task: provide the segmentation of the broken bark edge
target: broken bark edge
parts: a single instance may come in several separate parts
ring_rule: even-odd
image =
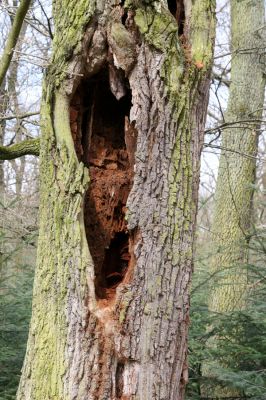
[[[36,139],[32,139],[26,140],[16,144],[9,146],[0,146],[0,160],[12,160],[26,155],[30,155],[39,156],[40,150],[40,139],[38,138]]]

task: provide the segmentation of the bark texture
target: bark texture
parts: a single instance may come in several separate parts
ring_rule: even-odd
[[[206,0],[184,1],[185,17],[181,38],[177,22],[164,2],[140,3],[73,1],[54,1],[54,11],[56,31],[51,66],[45,79],[42,111],[43,131],[41,147],[41,199],[38,259],[34,289],[32,321],[25,360],[17,400],[116,399],[160,400],[182,399],[187,378],[187,339],[189,302],[188,289],[192,269],[193,241],[199,174],[199,161],[207,105],[214,32],[214,3]]]
[[[222,133],[222,152],[220,158],[215,200],[214,220],[211,228],[212,236],[211,248],[213,255],[211,261],[211,267],[214,272],[221,271],[218,284],[212,291],[209,300],[209,309],[217,314],[245,309],[246,301],[248,277],[247,273],[248,253],[248,245],[252,224],[252,202],[255,180],[258,139],[262,114],[264,99],[265,81],[263,55],[265,50],[264,17],[264,0],[252,1],[247,0],[239,1],[231,0],[231,48],[232,52],[230,93],[228,106],[224,123],[229,125]],[[239,392],[229,388],[217,388],[215,395],[212,387],[211,393],[204,393],[223,397],[230,397],[238,396]],[[217,365],[204,365],[205,376],[216,374]],[[219,347],[219,340],[215,337],[209,344],[210,346]]]

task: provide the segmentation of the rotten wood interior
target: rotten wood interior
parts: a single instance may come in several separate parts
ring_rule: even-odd
[[[125,81],[126,90],[124,96],[118,101],[111,91],[107,69],[102,71],[88,80],[83,80],[77,89],[72,99],[70,109],[70,125],[78,159],[84,163],[89,169],[90,181],[89,188],[86,194],[84,204],[84,217],[87,239],[95,270],[95,289],[98,300],[104,299],[109,300],[114,298],[117,286],[122,282],[127,282],[130,278],[133,262],[133,250],[134,234],[128,232],[126,218],[126,204],[133,180],[134,157],[137,135],[133,125],[129,124],[129,114],[131,106],[131,94],[128,83]]]

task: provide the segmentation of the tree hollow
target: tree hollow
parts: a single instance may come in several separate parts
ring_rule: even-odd
[[[72,99],[70,110],[70,121],[72,133],[78,158],[89,168],[90,182],[89,188],[85,196],[84,207],[84,219],[87,239],[95,270],[95,289],[97,298],[109,300],[114,298],[117,286],[128,279],[133,262],[133,233],[128,232],[126,218],[126,202],[133,183],[133,177],[134,157],[137,135],[133,125],[129,123],[129,114],[131,106],[131,93],[128,82],[124,79],[125,95],[118,101],[111,91],[107,68],[90,79],[82,81]]]

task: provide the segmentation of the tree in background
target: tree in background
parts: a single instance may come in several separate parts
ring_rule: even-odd
[[[249,250],[248,246],[252,232],[252,201],[254,189],[256,168],[256,160],[264,100],[265,81],[263,56],[265,49],[264,12],[264,1],[233,1],[231,3],[231,49],[232,53],[230,89],[229,101],[223,125],[221,152],[214,202],[215,206],[213,220],[211,227],[211,270],[213,274],[219,274],[218,282],[212,286],[209,301],[209,310],[216,314],[216,318],[224,319],[223,313],[245,310],[248,293],[248,276],[247,269]],[[238,382],[234,382],[236,389],[232,389],[232,381],[228,385],[223,381],[224,388],[218,386],[215,392],[211,384],[209,390],[204,387],[203,392],[207,395],[214,397],[233,397],[239,395]],[[230,354],[222,358],[219,366],[219,358],[209,364],[205,363],[203,370],[203,375],[219,378],[219,367],[225,367]],[[219,347],[225,344],[221,332],[209,339],[209,346],[219,351]],[[238,324],[239,336],[241,336],[241,328]],[[236,332],[236,323],[232,330]],[[227,343],[231,335],[227,335]]]
[[[229,311],[242,308],[245,304],[247,275],[243,267],[248,262],[248,251],[247,246],[250,236],[252,224],[252,201],[255,181],[257,149],[263,110],[265,85],[263,56],[264,48],[264,0],[254,2],[246,0],[239,2],[231,1],[231,45],[232,55],[230,92],[229,101],[225,118],[225,124],[229,124],[228,129],[223,130],[218,176],[215,195],[215,207],[213,221],[211,229],[214,254],[212,258],[212,270],[227,269],[223,284],[213,290],[210,302],[210,309],[219,312]]]
[[[38,135],[39,127],[38,119],[40,96],[40,80],[42,73],[43,63],[47,62],[47,51],[49,39],[49,29],[45,30],[46,15],[35,1],[31,6],[21,26],[20,35],[16,37],[16,45],[11,45],[12,51],[7,54],[12,56],[1,86],[0,95],[0,219],[0,344],[1,351],[0,358],[0,400],[7,400],[15,399],[25,353],[31,310],[32,287],[36,255],[37,218],[38,204],[38,159],[32,156],[22,157],[18,160],[3,161],[10,148],[19,147],[21,141]],[[17,0],[1,2],[0,8],[1,22],[0,48],[4,50],[8,38],[13,29],[20,6],[25,6],[25,1],[19,4]],[[0,67],[2,76],[3,57],[1,58]],[[20,12],[21,23],[23,18]]]
[[[29,323],[31,312],[32,284],[34,272],[36,231],[28,232],[25,226],[29,226],[29,221],[36,216],[36,210],[32,207],[33,203],[31,198],[28,207],[22,207],[22,200],[14,198],[8,203],[7,195],[4,203],[1,195],[0,202],[0,214],[1,218],[0,237],[0,318],[1,322],[0,329],[0,346],[1,350],[0,359],[0,400],[9,400],[14,399],[19,381],[25,350]],[[18,216],[18,202],[20,207],[19,219]],[[7,215],[11,218],[8,220]]]
[[[33,312],[27,351],[17,399],[100,399],[121,398],[182,399],[187,376],[188,287],[192,268],[193,241],[199,174],[199,159],[207,104],[214,31],[214,2],[197,0],[165,4],[160,2],[149,5],[142,3],[117,4],[107,1],[97,5],[88,1],[54,2],[55,31],[52,61],[46,75],[43,97],[41,151],[41,193],[39,246],[33,298]],[[18,156],[17,146],[13,155]]]

